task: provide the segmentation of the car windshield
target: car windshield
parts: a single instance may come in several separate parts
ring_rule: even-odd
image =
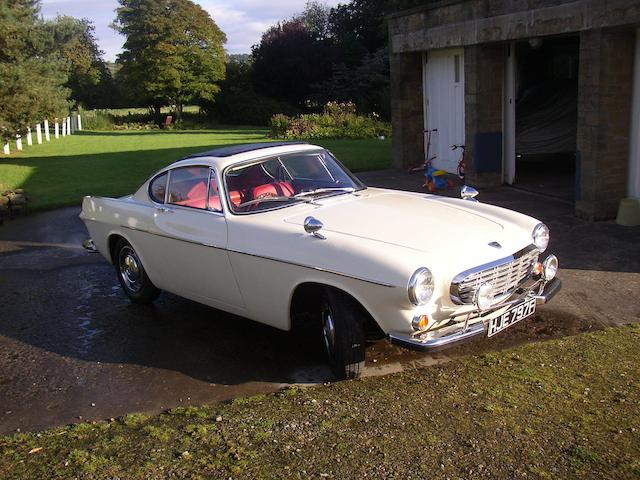
[[[327,150],[314,150],[266,158],[259,161],[232,167],[226,170],[224,177],[229,204],[234,213],[250,213],[284,207],[301,202],[312,203],[317,199],[329,196],[352,193],[366,187],[352,174]]]

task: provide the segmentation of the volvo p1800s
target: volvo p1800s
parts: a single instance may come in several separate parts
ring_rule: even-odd
[[[364,367],[366,334],[372,327],[398,345],[428,351],[447,347],[472,338],[498,334],[513,324],[531,316],[560,289],[555,255],[542,257],[549,243],[549,229],[540,221],[520,213],[477,202],[473,188],[463,186],[460,199],[433,195],[366,187],[327,150],[315,145],[288,142],[244,145],[221,148],[183,158],[152,175],[134,194],[121,198],[84,197],[81,216],[92,238],[84,242],[87,249],[99,251],[114,267],[123,290],[134,303],[151,303],[162,290],[287,331],[297,319],[317,323],[318,341],[323,343],[330,366],[338,378],[358,377]]]

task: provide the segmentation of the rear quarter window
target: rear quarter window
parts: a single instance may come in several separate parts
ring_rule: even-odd
[[[156,178],[151,181],[149,188],[149,193],[150,197],[154,202],[159,203],[164,203],[166,189],[167,179],[167,174],[166,172],[156,177]]]

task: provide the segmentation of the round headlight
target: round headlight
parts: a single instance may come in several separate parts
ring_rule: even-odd
[[[546,281],[552,280],[556,275],[558,268],[558,260],[555,255],[551,255],[547,257],[543,263],[543,276]]]
[[[533,242],[536,247],[540,252],[544,252],[548,246],[549,240],[549,228],[545,224],[539,223],[534,229],[532,234]]]
[[[415,271],[410,280],[408,286],[408,295],[411,302],[416,305],[425,305],[430,299],[434,290],[434,285],[432,273],[428,268],[422,267]]]
[[[482,283],[476,292],[475,300],[475,304],[479,310],[485,310],[490,308],[493,302],[494,294],[494,290],[493,286],[489,283]]]

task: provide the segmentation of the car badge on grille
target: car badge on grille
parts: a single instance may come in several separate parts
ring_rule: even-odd
[[[499,242],[492,241],[494,242],[490,242],[488,245],[493,247],[496,248],[502,248],[501,244],[497,243]]]

